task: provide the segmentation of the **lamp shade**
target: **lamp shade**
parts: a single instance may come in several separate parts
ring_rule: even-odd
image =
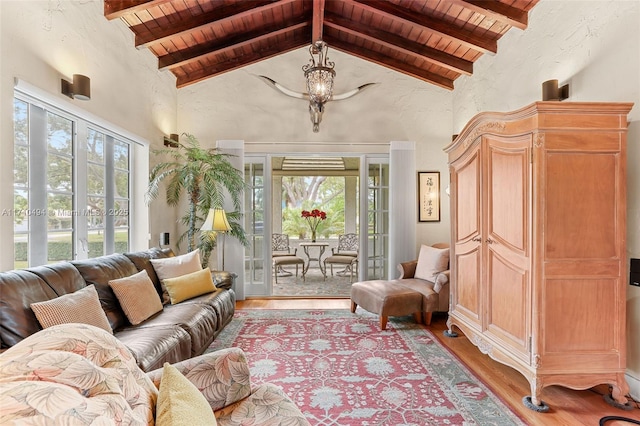
[[[218,209],[210,209],[206,219],[202,226],[200,230],[205,231],[226,232],[231,230],[231,227],[227,219],[225,210],[216,208]]]

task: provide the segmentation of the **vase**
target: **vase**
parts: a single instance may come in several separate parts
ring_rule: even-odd
[[[316,241],[316,231],[314,230],[312,230],[311,240],[315,243]]]

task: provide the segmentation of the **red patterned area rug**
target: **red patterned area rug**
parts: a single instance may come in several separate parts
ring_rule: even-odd
[[[412,318],[390,318],[386,331],[380,331],[378,317],[360,309],[353,315],[347,310],[237,310],[233,320],[214,341],[209,351],[235,346],[243,349],[248,357],[253,383],[271,382],[283,388],[301,409],[312,425],[353,426],[375,425],[394,426],[459,425],[525,425],[522,421],[485,385],[438,341],[426,327],[414,323]]]

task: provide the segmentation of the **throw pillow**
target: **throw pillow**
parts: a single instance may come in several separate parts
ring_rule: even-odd
[[[163,306],[159,296],[153,284],[146,271],[143,270],[131,276],[115,280],[110,280],[109,285],[113,290],[125,314],[132,325],[137,325],[163,309]]]
[[[216,290],[210,269],[206,268],[199,271],[173,278],[165,279],[162,282],[168,291],[172,305],[188,299],[204,294],[212,292]]]
[[[183,255],[166,258],[156,259],[150,259],[156,273],[161,281],[165,279],[178,277],[183,275],[202,270],[199,248],[193,251]]]
[[[156,409],[156,425],[160,426],[167,425],[202,425],[215,426],[217,423],[212,409],[206,399],[196,386],[192,383],[176,368],[168,363],[165,363],[163,369]]]
[[[420,251],[414,277],[432,282],[435,282],[437,275],[442,272],[448,269],[450,248],[441,249],[432,247],[427,245],[422,245]]]
[[[55,325],[69,323],[82,323],[92,325],[103,329],[113,334],[105,312],[102,308],[94,285],[90,285],[77,291],[47,301],[32,303],[30,306],[40,324],[44,329]]]

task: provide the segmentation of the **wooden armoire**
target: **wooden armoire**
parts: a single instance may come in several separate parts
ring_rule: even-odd
[[[536,102],[519,110],[507,113],[482,112],[471,120],[455,140],[444,149],[449,155],[452,240],[451,251],[451,293],[448,326],[451,334],[457,326],[484,354],[521,372],[531,384],[531,396],[523,399],[541,412],[549,408],[540,399],[541,390],[548,385],[559,385],[574,389],[584,389],[605,383],[612,385],[612,397],[618,404],[627,404],[628,385],[625,380],[626,354],[625,318],[627,273],[626,244],[626,147],[627,115],[633,103]]]

